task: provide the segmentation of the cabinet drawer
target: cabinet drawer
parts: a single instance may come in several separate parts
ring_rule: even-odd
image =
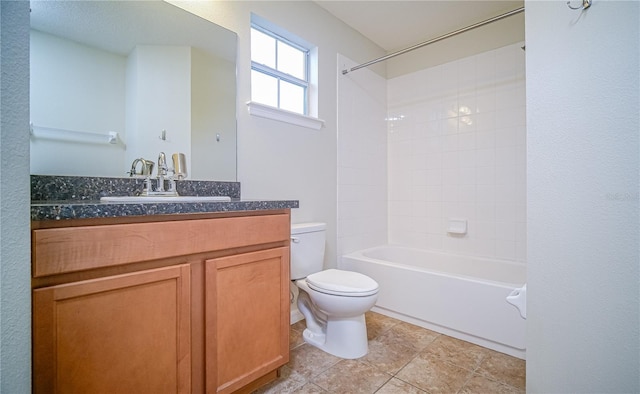
[[[43,229],[37,229],[32,231],[33,277],[38,277],[152,260],[275,242],[288,241],[290,234],[289,214],[235,217],[144,223],[122,224]]]

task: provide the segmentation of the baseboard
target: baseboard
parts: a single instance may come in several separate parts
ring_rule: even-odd
[[[290,324],[293,324],[304,319],[304,317],[300,311],[297,308],[295,309],[292,308],[290,314]]]

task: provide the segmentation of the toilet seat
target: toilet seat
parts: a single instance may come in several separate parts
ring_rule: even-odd
[[[373,295],[377,293],[379,288],[378,283],[371,278],[365,275],[356,272],[333,269],[329,269],[307,276],[306,281],[307,285],[313,290],[327,294],[340,296],[355,297],[363,297]]]

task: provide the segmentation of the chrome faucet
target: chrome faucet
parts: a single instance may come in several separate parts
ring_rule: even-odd
[[[158,158],[158,168],[155,191],[152,186],[151,175],[151,171],[145,174],[146,176],[141,196],[179,196],[176,186],[175,175],[175,169],[167,167],[166,156],[164,152],[160,152]],[[165,190],[165,180],[169,180],[169,186],[168,190]],[[151,163],[151,170],[153,167],[154,162],[148,161],[146,162]],[[173,175],[168,175],[170,171]]]
[[[166,156],[164,152],[160,152],[158,159],[158,177],[156,191],[159,192],[164,192],[164,180],[168,173],[168,168],[166,162]]]
[[[152,174],[155,163],[153,161],[142,158],[136,158],[132,163],[131,169],[128,173],[131,177],[138,176],[136,175],[148,176]],[[141,167],[140,172],[137,172],[138,163],[141,163]]]

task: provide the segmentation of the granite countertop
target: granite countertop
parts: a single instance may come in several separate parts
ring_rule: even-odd
[[[107,218],[130,216],[164,215],[173,214],[206,213],[240,211],[273,210],[277,209],[298,208],[298,201],[292,200],[248,200],[234,199],[229,202],[220,202],[176,203],[172,202],[148,203],[103,203],[98,200],[88,200],[76,201],[72,200],[56,201],[31,201],[31,220],[35,221],[48,220]]]
[[[246,200],[240,198],[240,184],[236,182],[194,181],[183,181],[178,183],[178,191],[181,195],[198,196],[209,195],[230,197],[232,201],[218,202],[191,202],[125,203],[121,202],[105,203],[100,201],[101,196],[125,196],[136,195],[142,189],[142,180],[130,178],[79,177],[31,175],[31,221],[77,219],[112,218],[130,216],[138,216],[249,211],[299,208],[298,200]]]

